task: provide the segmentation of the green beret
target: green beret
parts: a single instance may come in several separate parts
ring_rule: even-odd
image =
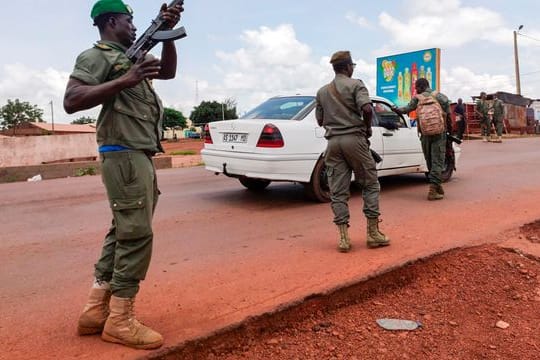
[[[331,65],[344,64],[352,64],[352,60],[351,55],[349,51],[338,51],[333,54],[330,60]]]
[[[131,15],[133,12],[130,6],[124,4],[122,0],[98,0],[94,5],[91,11],[91,18],[94,19],[100,15],[107,13],[118,13],[127,14]]]

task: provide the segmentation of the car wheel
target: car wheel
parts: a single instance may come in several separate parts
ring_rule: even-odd
[[[446,182],[450,180],[452,176],[453,172],[455,168],[455,154],[453,148],[451,143],[447,149],[445,157],[445,167],[442,172],[441,174],[441,178],[443,182]]]
[[[250,190],[253,191],[261,191],[265,189],[271,182],[270,180],[259,179],[251,178],[243,176],[239,178],[240,183],[245,187]]]
[[[455,154],[453,148],[449,149],[447,149],[445,156],[445,167],[442,172],[441,174],[441,178],[442,182],[448,182],[451,178],[455,169]],[[427,181],[429,181],[429,172],[424,172]]]
[[[315,201],[322,202],[330,202],[330,191],[326,171],[326,167],[323,158],[320,158],[317,162],[314,169],[309,183],[304,184],[305,194],[311,199]]]

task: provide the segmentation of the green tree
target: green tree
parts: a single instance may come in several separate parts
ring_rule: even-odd
[[[234,119],[238,118],[236,111],[236,101],[233,99],[228,99],[221,103],[214,101],[203,101],[199,106],[195,107],[190,116],[190,118],[195,125],[199,126],[210,122],[222,120]]]
[[[93,118],[88,116],[83,116],[71,122],[71,124],[91,124],[96,123],[96,119]]]
[[[163,125],[164,128],[177,128],[179,127],[183,129],[187,127],[187,122],[185,116],[179,111],[172,108],[165,108],[164,110]]]
[[[0,108],[0,124],[3,129],[13,129],[13,134],[15,134],[15,130],[18,125],[24,122],[43,122],[42,115],[43,117],[43,111],[35,105],[31,105],[27,102],[22,102],[18,99],[12,100],[8,99],[7,104]]]

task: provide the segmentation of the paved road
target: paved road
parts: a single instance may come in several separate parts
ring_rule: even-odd
[[[454,179],[446,185],[447,199],[439,202],[426,202],[427,187],[421,175],[395,177],[382,181],[381,207],[383,215],[382,229],[393,239],[392,247],[368,251],[364,245],[365,221],[362,216],[360,195],[356,194],[352,201],[352,253],[342,254],[335,251],[337,234],[333,224],[329,205],[305,202],[300,185],[274,183],[263,194],[250,194],[236,180],[211,174],[201,167],[158,171],[162,193],[155,220],[156,240],[151,268],[137,301],[137,312],[143,321],[164,334],[165,349],[241,321],[247,317],[276,309],[315,293],[322,293],[375,275],[416,259],[455,247],[502,240],[506,236],[501,234],[540,217],[540,138],[526,138],[495,144],[470,141],[463,145],[463,155]],[[110,219],[105,196],[99,177],[85,177],[29,183],[0,184],[0,319],[1,359],[41,359],[78,358],[129,359],[153,355],[157,352],[138,351],[102,342],[98,336],[82,337],[75,336],[75,325],[91,282],[93,264],[97,257],[104,232]]]

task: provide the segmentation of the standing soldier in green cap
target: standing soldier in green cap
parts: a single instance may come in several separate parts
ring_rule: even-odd
[[[485,92],[481,92],[479,98],[476,103],[475,113],[479,117],[481,129],[481,133],[484,142],[490,141],[491,125],[491,121],[489,117],[489,113],[490,107],[487,101],[487,96]]]
[[[354,172],[356,181],[362,186],[362,194],[364,202],[363,211],[367,219],[367,246],[371,248],[389,245],[390,239],[379,231],[379,201],[380,185],[378,179],[375,162],[370,152],[368,139],[372,133],[371,125],[372,113],[371,101],[367,89],[362,81],[351,78],[355,67],[349,51],[340,51],[333,54],[330,61],[336,74],[334,80],[329,84],[324,86],[317,92],[316,101],[316,116],[319,126],[323,126],[326,130],[325,137],[328,141],[325,157],[326,172],[328,179],[331,195],[331,204],[334,215],[334,223],[338,226],[339,236],[339,242],[338,249],[341,253],[350,251],[351,247],[348,231],[350,215],[348,205],[352,173]]]
[[[428,177],[430,185],[427,198],[429,201],[443,199],[445,194],[442,184],[442,174],[445,164],[446,147],[447,145],[446,132],[452,133],[452,128],[450,114],[450,102],[447,96],[430,88],[428,80],[424,78],[419,78],[415,83],[416,94],[406,106],[394,109],[397,113],[409,113],[417,108],[418,124],[418,128],[424,157],[429,170]],[[425,124],[423,116],[427,117],[435,115],[440,121],[439,131],[430,133],[428,128],[423,129],[422,123]],[[436,114],[430,109],[435,109]]]
[[[102,105],[97,124],[97,140],[99,147],[102,175],[113,216],[112,225],[104,240],[101,256],[95,266],[95,279],[86,305],[78,321],[78,334],[83,335],[101,333],[103,340],[142,349],[159,348],[163,342],[162,335],[136,320],[133,311],[135,297],[139,289],[139,282],[144,279],[150,262],[153,241],[152,220],[159,193],[152,157],[155,153],[163,151],[160,142],[163,106],[151,83],[151,79],[172,79],[176,76],[177,56],[173,41],[164,42],[160,60],[148,55],[133,64],[124,54],[136,37],[136,29],[132,22],[132,9],[120,0],[99,0],[92,8],[91,17],[99,30],[101,39],[93,47],[79,55],[68,83],[64,99],[64,108],[68,114]],[[172,29],[179,21],[183,6],[169,7],[164,3],[161,8],[161,16]]]
[[[492,104],[493,110],[493,121],[496,131],[497,135],[497,139],[492,141],[494,142],[501,143],[502,141],[502,136],[504,124],[503,125],[504,111],[504,106],[502,100],[501,100],[496,96],[498,95],[494,95],[493,106]]]

